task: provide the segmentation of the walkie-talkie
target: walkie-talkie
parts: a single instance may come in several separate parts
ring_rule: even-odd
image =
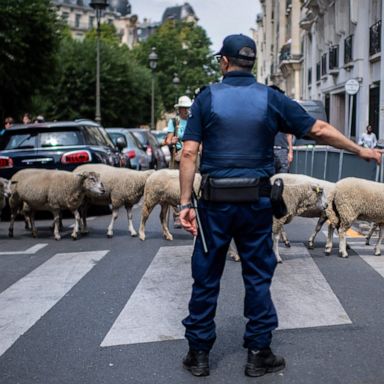
[[[282,179],[281,178],[277,178],[274,182],[271,188],[271,195],[270,195],[272,207],[273,214],[277,219],[281,218],[287,214],[287,208],[285,203],[283,197],[284,184]]]

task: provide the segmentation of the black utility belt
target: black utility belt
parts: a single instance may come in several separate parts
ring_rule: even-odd
[[[246,203],[257,202],[260,197],[270,197],[271,193],[271,189],[270,180],[267,178],[212,178],[208,176],[203,176],[201,187],[201,198],[205,200],[215,202],[238,203]]]

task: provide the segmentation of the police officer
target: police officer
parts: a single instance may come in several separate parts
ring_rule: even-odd
[[[183,139],[184,144],[180,167],[181,198],[179,207],[181,223],[184,229],[197,236],[192,257],[192,276],[194,280],[188,315],[183,321],[190,350],[183,361],[183,366],[196,376],[209,376],[209,353],[216,338],[214,318],[226,255],[231,239],[235,240],[242,264],[242,272],[245,288],[244,314],[248,320],[244,336],[244,347],[249,350],[244,373],[248,376],[259,376],[285,368],[285,360],[271,352],[272,331],[278,326],[276,313],[270,294],[270,285],[277,262],[272,249],[272,209],[268,193],[269,177],[274,174],[274,160],[273,151],[274,137],[279,130],[301,137],[306,134],[325,143],[354,153],[365,159],[375,159],[379,164],[382,154],[376,150],[363,148],[349,140],[329,124],[313,119],[298,104],[284,95],[257,82],[251,73],[256,57],[256,46],[252,39],[243,35],[230,35],[224,39],[223,45],[217,56],[224,76],[221,83],[210,85],[200,92],[194,102]],[[200,168],[203,178],[203,198],[199,200],[198,208],[208,250],[204,252],[201,230],[197,228],[196,213],[191,202],[191,192],[196,168],[195,164],[200,143],[202,143],[202,155]],[[248,196],[244,195],[243,190],[249,190]]]

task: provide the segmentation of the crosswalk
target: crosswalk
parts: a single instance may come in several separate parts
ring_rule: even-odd
[[[187,305],[190,294],[192,282],[190,274],[190,256],[192,252],[192,246],[167,246],[159,249],[133,293],[126,300],[126,304],[111,325],[100,345],[105,348],[113,346],[183,339],[184,330],[179,321],[187,315]],[[58,253],[0,293],[0,356],[6,352],[18,339],[32,327],[68,293],[79,281],[92,272],[93,267],[110,253],[109,249],[84,252]],[[342,325],[351,325],[352,321],[348,314],[348,308],[344,308],[304,244],[295,242],[292,247],[280,249],[285,263],[278,266],[272,285],[272,293],[279,317],[279,330]],[[223,278],[219,307],[222,302],[234,313],[241,315],[243,303],[243,287],[241,277],[240,264],[228,260]],[[374,270],[384,278],[384,257],[373,256],[373,246],[365,246],[364,242],[355,238],[351,243],[352,249]],[[44,248],[47,244],[40,244],[28,252],[33,253]],[[218,311],[218,317],[230,315],[222,311]]]

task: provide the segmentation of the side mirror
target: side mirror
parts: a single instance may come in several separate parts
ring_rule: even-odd
[[[117,136],[116,142],[115,144],[117,148],[118,148],[120,152],[121,151],[125,148],[127,147],[127,142],[125,137],[123,136],[119,136],[118,138]]]

